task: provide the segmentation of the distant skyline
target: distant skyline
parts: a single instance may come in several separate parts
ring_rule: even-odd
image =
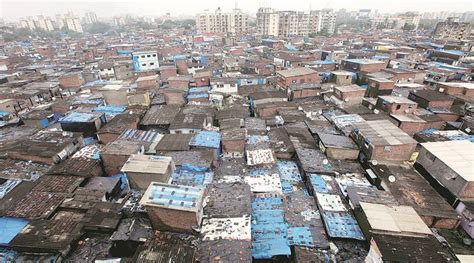
[[[63,1],[51,0],[0,0],[0,11],[1,17],[8,21],[16,21],[21,17],[41,15],[52,16],[65,13],[71,11],[80,16],[89,11],[95,12],[100,17],[109,17],[126,14],[131,14],[145,16],[160,16],[170,12],[172,17],[183,16],[191,16],[207,9],[212,11],[219,7],[225,11],[233,9],[237,2],[233,0],[170,0],[102,0],[88,1],[68,0]],[[278,10],[302,10],[332,8],[336,10],[343,8],[348,10],[369,9],[377,10],[382,13],[390,13],[410,11],[425,12],[439,12],[443,11],[454,12],[461,12],[474,11],[473,1],[465,0],[436,0],[432,1],[424,0],[400,0],[396,1],[374,0],[361,0],[357,1],[339,0],[325,0],[321,1],[313,0],[238,0],[237,5],[246,13],[256,13],[260,6],[269,6]]]

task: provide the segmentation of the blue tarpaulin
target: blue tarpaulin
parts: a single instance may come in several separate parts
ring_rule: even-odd
[[[96,112],[100,112],[110,114],[118,114],[122,113],[126,110],[126,106],[112,106],[108,105],[110,106],[99,106],[97,107],[92,111]]]
[[[220,149],[221,135],[219,132],[211,131],[200,131],[199,133],[194,136],[191,140],[189,144],[191,146],[200,147],[213,148]]]
[[[8,244],[28,223],[28,221],[24,219],[8,217],[0,217],[0,245],[8,245]]]
[[[291,251],[287,241],[288,225],[284,220],[283,201],[282,197],[274,196],[268,197],[256,197],[252,203],[252,228],[251,232],[252,238],[252,256],[256,259],[268,259],[278,255],[291,255]]]
[[[129,182],[126,173],[123,173],[121,172],[113,176],[110,177],[113,178],[119,178],[120,180],[121,186],[119,187],[123,190],[130,190]]]
[[[310,231],[309,227],[303,226],[301,227],[294,227],[288,228],[288,244],[291,245],[303,246],[310,247],[314,247],[315,245],[314,244],[312,235]]]
[[[246,141],[249,144],[256,145],[262,142],[268,142],[270,140],[268,136],[262,135],[248,135]]]
[[[84,145],[91,145],[95,143],[95,139],[92,137],[86,137],[83,139]]]
[[[314,174],[309,174],[309,176],[310,182],[314,191],[318,193],[329,193],[330,191],[326,182],[320,175]]]
[[[178,185],[193,186],[205,186],[211,183],[214,175],[212,171],[208,171],[208,169],[204,167],[195,166],[191,165],[182,165],[181,168],[176,170],[172,175],[172,184]]]
[[[97,118],[100,117],[96,114],[84,112],[71,112],[66,116],[60,119],[59,121],[62,123],[84,122],[89,122],[93,121]]]
[[[327,211],[322,213],[324,223],[329,236],[335,238],[345,238],[361,240],[365,240],[362,232],[356,220],[352,214],[348,212],[331,212]]]
[[[286,160],[278,160],[276,164],[278,172],[282,181],[295,182],[302,182],[302,179],[297,165],[295,162]]]

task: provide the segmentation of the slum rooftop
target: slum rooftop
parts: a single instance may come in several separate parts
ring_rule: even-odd
[[[364,33],[348,26],[330,27],[330,18],[319,26],[301,28],[293,35],[283,28],[271,36],[255,27],[219,32],[204,32],[201,26],[159,23],[148,29],[141,28],[147,20],[115,18],[114,30],[120,28],[120,37],[112,32],[91,34],[87,31],[56,40],[36,36],[15,40],[0,39],[0,258],[18,262],[360,262],[368,261],[433,262],[472,262],[474,229],[474,151],[472,35],[451,39],[423,30],[409,30],[400,23],[415,23],[418,16],[388,17],[386,24],[366,16]],[[285,11],[279,15],[303,16],[315,22],[318,15],[336,15],[331,10],[304,14]],[[21,25],[42,25],[44,18],[25,18]],[[201,14],[209,24],[214,16],[230,14],[217,12]],[[330,36],[306,31],[322,27]],[[254,18],[243,18],[242,27]],[[443,35],[455,30],[442,30]]]

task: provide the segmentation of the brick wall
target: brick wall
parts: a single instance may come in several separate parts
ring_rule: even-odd
[[[61,88],[77,88],[81,86],[84,82],[81,73],[73,73],[75,74],[70,74],[64,75],[59,78],[59,84]]]
[[[112,176],[120,172],[121,169],[126,162],[130,156],[131,155],[120,155],[112,154],[102,153],[101,158],[102,158],[105,174],[108,176]]]
[[[193,232],[192,227],[198,225],[196,214],[191,212],[175,210],[153,207],[147,207],[147,212],[152,224],[154,230],[168,231],[183,232]]]

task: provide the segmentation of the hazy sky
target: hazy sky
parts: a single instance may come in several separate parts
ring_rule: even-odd
[[[236,0],[87,0],[83,1],[73,0],[0,0],[0,17],[9,20],[16,20],[20,17],[27,16],[44,15],[49,16],[70,11],[80,15],[87,11],[95,11],[99,17],[106,17],[128,13],[149,16],[159,16],[164,14],[170,12],[172,16],[193,15],[206,9],[214,10],[219,6],[225,10],[231,10],[235,5]],[[474,10],[472,0],[352,0],[237,0],[238,7],[249,13],[255,13],[259,7],[263,5],[272,7],[278,10],[302,10],[328,8],[355,10],[364,8],[373,9],[377,9],[382,12],[418,11],[422,12],[443,11],[451,11],[462,12]]]

